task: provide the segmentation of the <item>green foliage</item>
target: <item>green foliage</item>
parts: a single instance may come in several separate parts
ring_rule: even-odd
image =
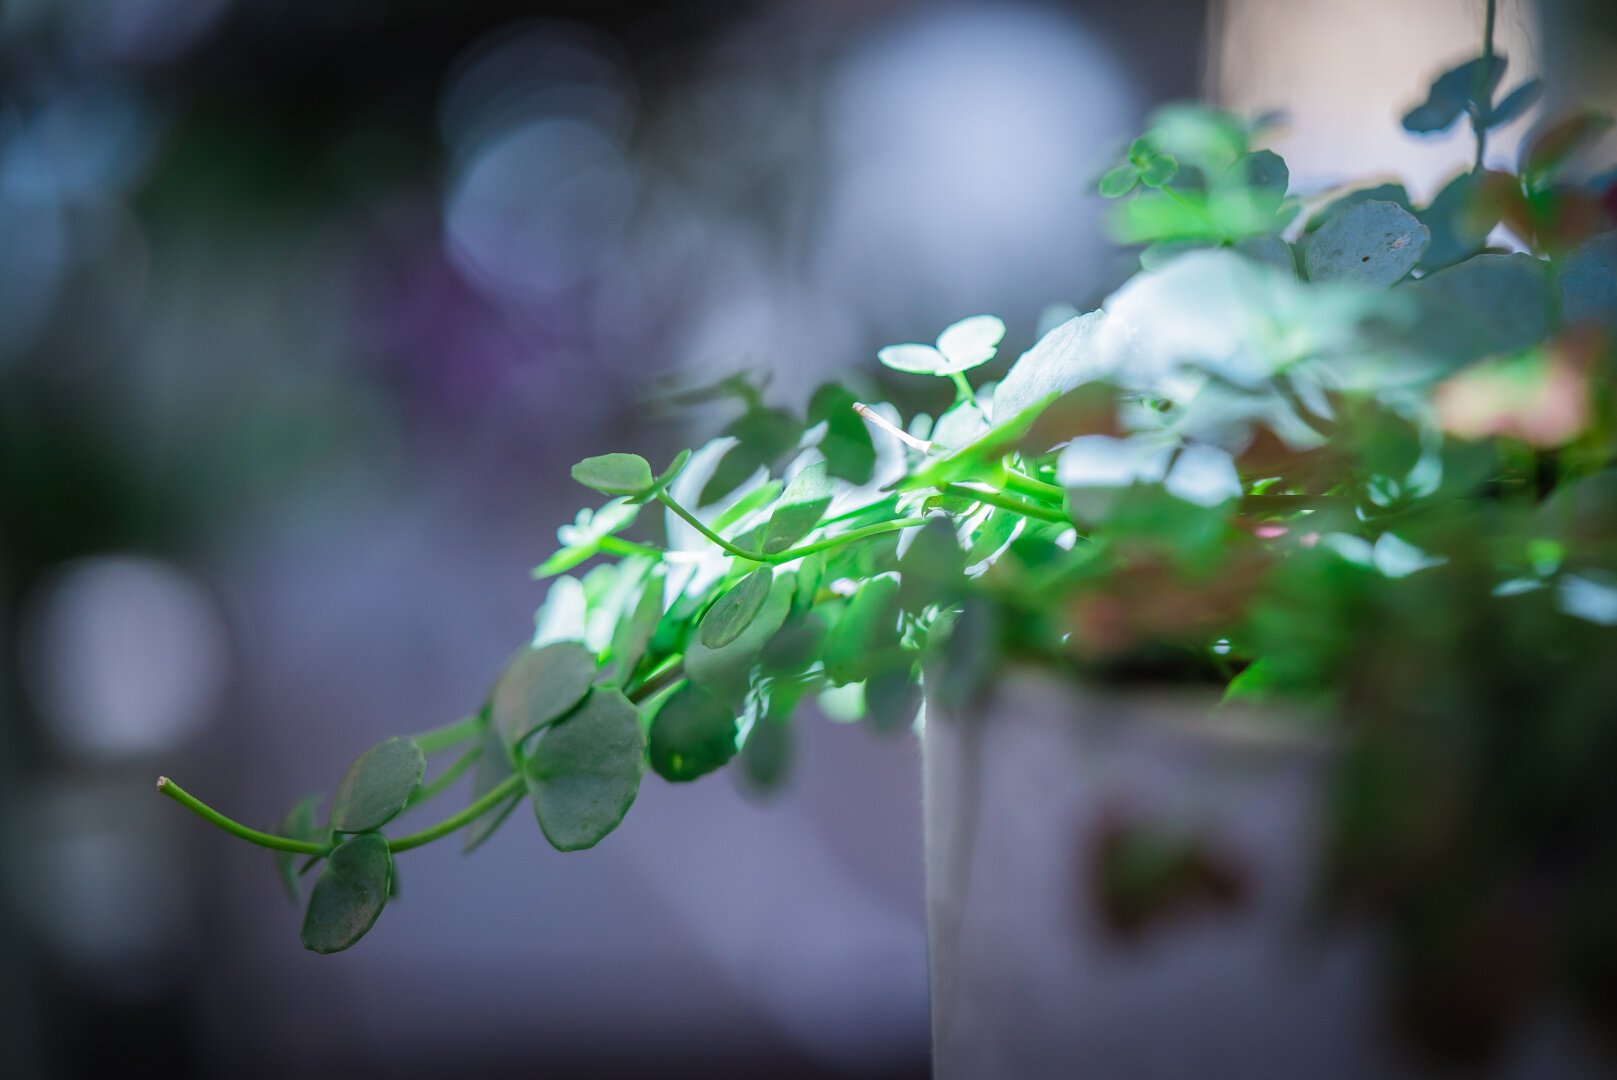
[[[655,481],[649,464],[644,458],[632,454],[614,453],[585,459],[572,467],[572,476],[578,483],[609,495],[622,496],[638,495],[651,487]]]
[[[338,786],[332,800],[331,825],[338,832],[359,833],[378,829],[400,813],[421,782],[425,769],[425,755],[412,740],[393,737],[363,753],[348,769]]]
[[[375,832],[365,832],[345,840],[332,851],[310,894],[301,935],[304,948],[317,953],[328,954],[348,949],[367,933],[380,915],[389,897],[392,885],[392,857],[385,839]]]
[[[1311,724],[1339,747],[1326,819],[1330,851],[1322,895],[1389,921],[1400,946],[1435,924],[1461,928],[1440,953],[1402,947],[1393,966],[1441,1000],[1498,950],[1484,933],[1499,910],[1526,912],[1535,983],[1612,1016],[1617,958],[1608,924],[1617,872],[1617,805],[1609,796],[1617,622],[1617,231],[1609,184],[1568,179],[1606,120],[1578,112],[1529,136],[1516,173],[1483,168],[1488,130],[1523,116],[1542,92],[1535,79],[1499,96],[1506,65],[1489,49],[1438,78],[1404,123],[1413,132],[1442,132],[1467,117],[1477,146],[1471,165],[1422,205],[1396,182],[1326,193],[1301,218],[1284,160],[1256,143],[1265,127],[1204,106],[1165,107],[1099,179],[1115,235],[1142,248],[1143,267],[1094,311],[1057,316],[987,393],[980,369],[996,357],[1006,325],[986,314],[952,323],[932,343],[889,346],[877,355],[888,370],[949,379],[954,401],[933,419],[822,384],[801,422],[740,376],[683,397],[740,407],[721,437],[654,476],[645,458],[617,453],[580,462],[573,476],[611,499],[559,529],[560,547],[534,573],[551,580],[532,642],[501,673],[482,712],[464,722],[372,748],[347,773],[322,824],[311,796],[269,836],[230,822],[166,781],[159,788],[224,829],[275,851],[281,878],[295,897],[300,874],[322,863],[303,930],[308,948],[335,952],[359,940],[394,889],[393,855],[458,832],[474,850],[527,798],[544,836],[560,851],[591,847],[611,833],[635,799],[645,767],[684,783],[728,765],[759,791],[777,788],[792,773],[800,701],[817,698],[836,719],[892,734],[926,723],[966,722],[1007,663],[1040,663],[1089,681],[1200,682],[1276,724]],[[1134,907],[1185,869],[1184,850],[1120,845],[1113,899]],[[470,769],[470,803],[421,831],[385,839],[375,830],[446,791]],[[462,751],[426,784],[423,753]]]
[[[576,851],[594,846],[617,826],[636,797],[645,763],[645,739],[637,709],[620,691],[602,687],[592,691],[583,704],[565,718],[542,731],[522,765],[523,775],[541,828],[547,840],[559,851]]]

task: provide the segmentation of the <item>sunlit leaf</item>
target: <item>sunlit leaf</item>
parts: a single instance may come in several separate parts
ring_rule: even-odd
[[[964,372],[993,359],[1006,328],[1002,320],[992,315],[978,315],[957,321],[945,329],[937,338],[937,350],[948,360],[944,373]]]
[[[907,373],[936,375],[945,373],[948,367],[948,360],[938,349],[927,345],[908,343],[883,347],[877,354],[880,362],[891,369]]]
[[[1020,356],[994,390],[992,412],[996,424],[1002,424],[1040,402],[1047,401],[1085,382],[1105,374],[1108,366],[1099,354],[1098,340],[1104,312],[1094,311],[1073,318],[1047,333],[1030,349]]]
[[[402,811],[425,774],[425,756],[413,740],[405,738],[391,738],[367,750],[347,770],[332,799],[331,824],[337,831],[357,833],[377,829]]]
[[[639,494],[652,486],[654,479],[649,463],[643,458],[635,454],[614,453],[585,459],[572,467],[572,477],[581,484],[609,495],[630,496]]]
[[[762,567],[749,574],[718,598],[703,617],[699,630],[701,643],[709,649],[720,649],[736,640],[760,613],[771,591],[773,572],[769,567]]]
[[[826,462],[816,462],[800,470],[785,489],[764,534],[763,551],[768,554],[777,554],[790,548],[818,526],[833,497],[833,487]]]
[[[775,576],[768,598],[759,612],[735,640],[717,650],[706,646],[697,638],[688,643],[684,663],[686,672],[692,681],[732,705],[738,704],[748,689],[750,672],[759,653],[782,627],[791,611],[795,587],[795,575],[790,572],[778,572]]]
[[[302,943],[310,951],[326,954],[342,951],[352,946],[369,931],[385,906],[390,892],[392,859],[386,840],[377,833],[367,832],[346,839],[333,850],[311,892],[301,933]]]

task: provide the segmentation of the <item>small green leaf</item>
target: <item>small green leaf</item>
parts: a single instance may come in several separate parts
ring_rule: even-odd
[[[614,628],[609,650],[613,677],[620,681],[629,679],[642,658],[663,615],[664,574],[653,571],[641,585],[641,593],[631,612],[617,622]]]
[[[1491,109],[1485,125],[1490,128],[1502,126],[1517,118],[1533,106],[1542,95],[1544,84],[1541,78],[1532,78],[1521,84]]]
[[[807,420],[811,426],[822,422],[826,424],[826,433],[819,443],[819,449],[825,456],[830,475],[857,485],[868,483],[872,477],[876,458],[874,445],[868,426],[854,410],[857,400],[853,394],[837,384],[827,383],[816,390],[808,405]]]
[[[780,458],[794,450],[801,436],[802,426],[795,417],[785,411],[753,406],[726,429],[724,434],[739,441],[723,455],[698,496],[698,505],[706,506],[718,501],[738,488],[760,469],[773,469]]]
[[[535,731],[561,718],[579,704],[589,692],[597,672],[596,656],[576,641],[559,641],[537,649],[524,648],[510,661],[495,686],[492,697],[492,723],[512,748],[518,746]]]
[[[593,692],[579,708],[564,719],[543,729],[525,766],[524,775],[540,826],[547,840],[559,851],[574,851],[594,846],[618,825],[636,797],[645,763],[645,738],[637,710],[620,691],[602,687]]]
[[[965,559],[957,541],[953,523],[948,516],[935,516],[920,528],[899,562],[900,584],[897,601],[904,610],[916,613],[931,604],[941,603],[951,598],[962,584]]]
[[[784,624],[791,610],[795,588],[795,575],[789,571],[776,574],[767,600],[758,614],[735,640],[722,648],[712,649],[701,643],[699,634],[689,643],[685,653],[684,667],[690,679],[727,703],[738,705],[747,692],[754,663],[759,654]]]
[[[972,566],[999,553],[1013,538],[1025,519],[1015,511],[994,508],[972,532],[965,560],[967,566]]]
[[[1098,182],[1098,192],[1104,198],[1118,198],[1127,194],[1137,186],[1140,176],[1138,168],[1130,162],[1116,167],[1105,173]]]
[[[391,738],[367,750],[348,769],[333,796],[331,814],[332,827],[341,832],[356,833],[367,832],[381,827],[402,811],[425,773],[425,756],[412,739]]]
[[[1427,274],[1458,263],[1483,252],[1489,234],[1498,223],[1500,217],[1497,200],[1483,198],[1482,186],[1476,173],[1464,172],[1447,184],[1417,216],[1430,230],[1431,240],[1418,265]]]
[[[711,649],[719,649],[731,643],[745,631],[762,609],[771,591],[773,572],[769,567],[761,567],[748,575],[731,588],[712,605],[702,619],[699,632],[702,644]]]
[[[585,459],[572,467],[573,479],[586,487],[614,496],[632,496],[641,494],[653,485],[654,479],[648,462],[638,455],[615,453]]]
[[[1252,260],[1276,268],[1293,277],[1297,276],[1296,263],[1292,248],[1280,235],[1271,234],[1262,236],[1245,237],[1233,244],[1234,250]]]
[[[491,792],[515,773],[509,751],[497,729],[490,723],[485,730],[481,741],[482,751],[473,774],[471,798],[475,801]],[[463,853],[470,853],[483,844],[503,823],[522,798],[521,792],[516,792],[469,825],[464,830]]]
[[[833,489],[826,462],[816,462],[799,471],[788,486],[774,512],[764,535],[763,551],[768,554],[777,554],[790,548],[817,527],[833,498]]]
[[[906,373],[938,375],[946,374],[948,360],[938,349],[927,345],[910,343],[883,347],[877,354],[880,362],[889,368]]]
[[[282,819],[276,831],[280,835],[300,840],[313,841],[323,839],[324,830],[318,824],[315,811],[325,796],[319,792],[306,796],[292,807]],[[303,857],[290,852],[276,851],[275,856],[277,868],[289,898],[295,903],[301,900],[298,884],[298,873],[297,862]]]
[[[1443,73],[1432,85],[1425,102],[1406,113],[1402,121],[1404,128],[1412,133],[1431,134],[1446,130],[1467,108],[1475,106],[1485,113],[1506,67],[1504,56],[1474,59]]]
[[[690,781],[721,767],[736,754],[737,720],[730,708],[695,684],[686,683],[662,705],[652,723],[649,740],[650,765],[659,775],[672,782]]]
[[[1289,169],[1285,161],[1271,150],[1259,150],[1246,155],[1240,162],[1241,173],[1248,187],[1257,190],[1267,192],[1276,203],[1286,194],[1289,186]]]
[[[1366,201],[1352,206],[1333,216],[1309,239],[1305,255],[1305,266],[1312,281],[1340,281],[1369,286],[1389,286],[1404,278],[1417,263],[1430,241],[1430,231],[1409,212],[1392,202]]]
[[[1141,185],[1152,188],[1161,188],[1175,179],[1179,172],[1179,165],[1176,159],[1169,154],[1153,153],[1138,167],[1138,180]]]
[[[304,948],[317,953],[328,954],[348,949],[369,931],[385,906],[391,887],[392,857],[385,839],[379,833],[365,832],[345,840],[333,850],[311,892],[301,933]]]
[[[871,672],[889,667],[899,646],[899,584],[892,577],[883,576],[865,582],[836,620],[828,634],[823,647],[823,658],[827,676],[837,685],[864,680]]]
[[[978,315],[959,320],[945,329],[937,338],[937,349],[948,361],[941,374],[960,373],[984,364],[995,356],[1006,329],[1002,320],[992,315]]]
[[[679,452],[667,469],[654,480],[650,487],[628,500],[633,504],[641,504],[656,498],[658,494],[668,488],[683,471],[692,455],[692,451],[688,448]]]

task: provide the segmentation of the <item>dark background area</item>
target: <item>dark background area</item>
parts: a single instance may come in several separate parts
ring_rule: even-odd
[[[241,820],[267,825],[375,740],[444,724],[476,706],[545,594],[527,575],[585,499],[566,472],[583,455],[628,449],[658,461],[711,435],[725,415],[646,410],[653,389],[750,369],[773,373],[772,397],[795,409],[828,377],[886,396],[873,352],[983,310],[1007,319],[1006,362],[1031,342],[1046,304],[1094,305],[1134,264],[1105,245],[1089,184],[1154,103],[1201,93],[1210,14],[1202,3],[556,3],[317,0],[16,0],[0,4],[0,1000],[7,1076],[603,1075],[925,1076],[929,1067],[917,749],[814,717],[801,724],[793,784],[763,801],[720,774],[678,789],[650,777],[624,827],[590,854],[559,856],[521,815],[471,859],[442,844],[401,860],[402,895],[363,945],[336,958],[305,955],[267,854],[215,833],[151,792],[160,771]]]

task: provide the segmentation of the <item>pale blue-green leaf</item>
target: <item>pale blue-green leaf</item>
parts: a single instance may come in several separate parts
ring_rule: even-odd
[[[1504,55],[1488,58],[1478,58],[1460,65],[1444,73],[1432,84],[1426,101],[1408,112],[1403,119],[1403,127],[1412,133],[1429,134],[1446,130],[1473,101],[1485,109],[1505,70],[1506,62]]]
[[[618,825],[637,795],[645,761],[645,737],[636,708],[617,690],[602,687],[591,693],[582,706],[559,722],[544,728],[524,766],[524,775],[541,829],[549,842],[560,851],[581,850],[595,845]]]
[[[1617,626],[1617,575],[1598,569],[1589,569],[1576,574],[1568,573],[1558,578],[1556,598],[1559,609],[1566,614],[1603,626]]]
[[[570,576],[561,576],[553,581],[535,617],[535,634],[531,642],[535,648],[561,641],[581,641],[585,638],[588,607],[583,583]]]
[[[1405,277],[1416,265],[1430,240],[1429,230],[1409,212],[1393,202],[1367,201],[1350,207],[1328,219],[1308,241],[1305,253],[1305,265],[1311,281],[1337,281],[1366,286],[1390,286]]]
[[[878,351],[878,360],[889,368],[908,373],[938,375],[945,374],[949,361],[938,349],[927,345],[909,343],[889,346]]]
[[[976,440],[988,431],[990,425],[982,409],[973,401],[959,401],[939,417],[931,432],[931,441],[935,446],[948,450],[956,450]]]
[[[1005,332],[1005,324],[998,317],[991,315],[977,315],[960,320],[947,327],[937,338],[937,349],[947,359],[946,373],[964,372],[993,359]]]
[[[1293,275],[1297,273],[1295,259],[1291,246],[1279,235],[1272,234],[1260,236],[1244,237],[1233,245],[1236,251],[1246,257],[1260,263],[1271,266]]]
[[[1541,78],[1532,78],[1523,83],[1512,91],[1491,110],[1487,118],[1487,126],[1491,128],[1506,125],[1524,113],[1536,103],[1542,95],[1544,84]]]
[[[1569,325],[1602,324],[1608,327],[1617,327],[1617,230],[1601,234],[1584,242],[1562,260],[1556,272],[1556,278],[1559,289],[1562,319]]]
[[[1489,234],[1500,221],[1499,200],[1487,197],[1476,174],[1468,171],[1459,175],[1447,184],[1417,216],[1430,230],[1431,240],[1418,268],[1428,273],[1459,263],[1483,252]]]
[[[1163,483],[1166,491],[1175,497],[1198,506],[1211,507],[1239,498],[1242,493],[1242,485],[1231,454],[1220,447],[1193,445],[1184,448],[1175,459]]]
[[[1420,316],[1402,344],[1407,358],[1417,368],[1442,370],[1488,356],[1506,354],[1522,350],[1542,340],[1550,328],[1552,306],[1546,264],[1530,255],[1520,253],[1505,255],[1482,254],[1413,282],[1399,289],[1415,302]]]
[[[1104,313],[1097,310],[1073,318],[1049,331],[1030,349],[1019,357],[993,391],[992,416],[1000,424],[1041,401],[1047,400],[1109,373],[1109,364],[1100,347],[1099,339]]]

